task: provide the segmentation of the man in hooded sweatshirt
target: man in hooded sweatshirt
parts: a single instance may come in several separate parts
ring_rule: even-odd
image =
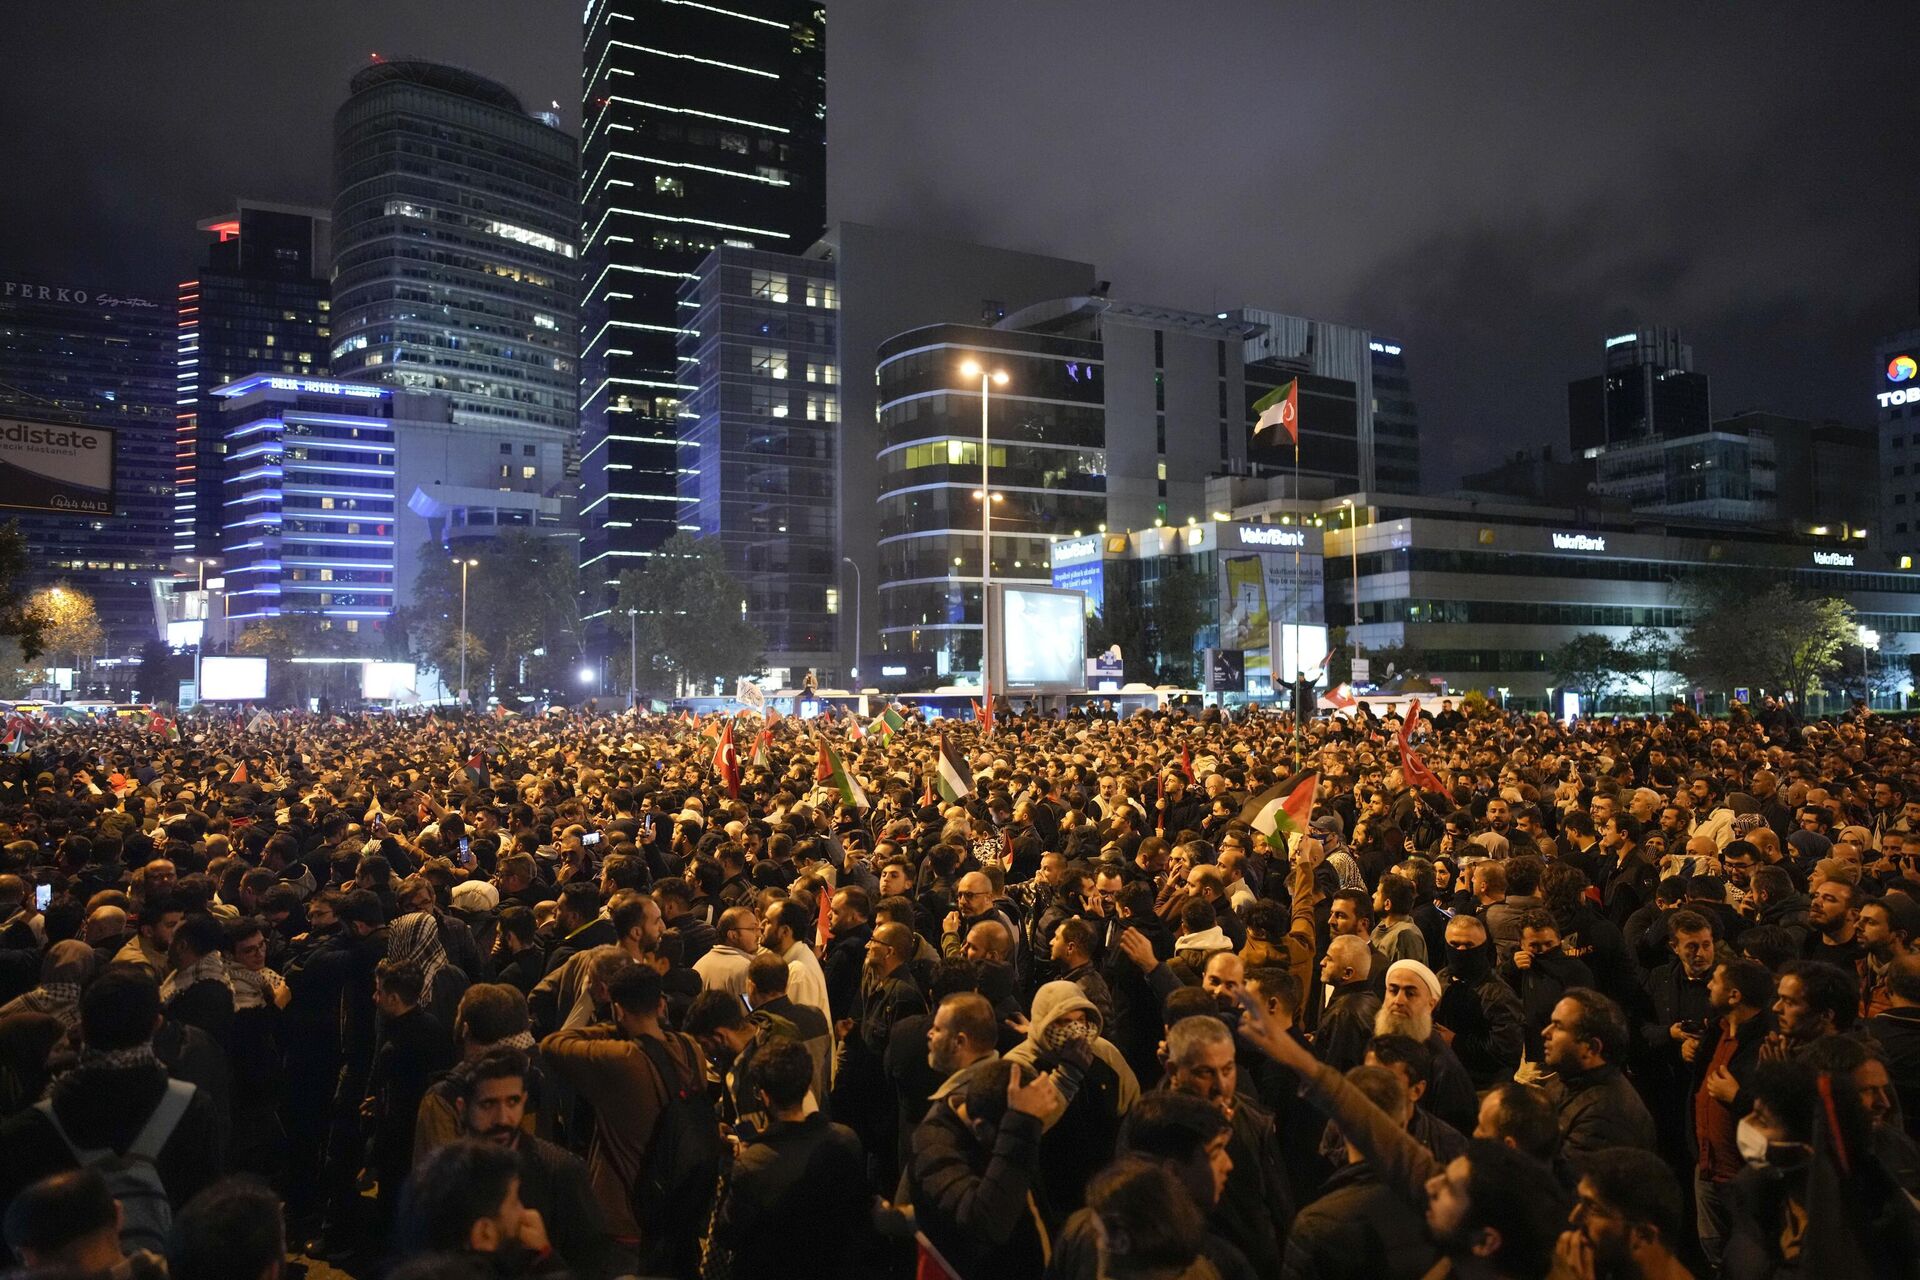
[[[1110,1159],[1124,1117],[1140,1094],[1137,1078],[1117,1048],[1103,1037],[1101,1014],[1076,983],[1059,979],[1042,985],[1034,996],[1025,1040],[1005,1055],[1008,1059],[1053,1075],[1062,1102],[1056,1111],[1041,1117],[1043,1123],[1037,1193],[1050,1223],[1058,1224],[1081,1205],[1086,1182]]]

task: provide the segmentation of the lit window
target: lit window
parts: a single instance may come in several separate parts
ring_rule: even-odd
[[[752,370],[756,375],[781,380],[787,378],[789,370],[789,360],[786,352],[766,347],[753,347],[750,354]]]
[[[683,179],[661,175],[655,175],[655,186],[656,194],[666,195],[676,197],[684,197],[685,193]]]
[[[533,466],[523,466],[521,470],[522,479],[534,479],[537,475],[537,467]]]
[[[837,309],[837,288],[835,284],[828,282],[809,281],[804,299],[807,306],[817,306],[827,309]]]
[[[807,367],[807,382],[828,385],[837,384],[837,367],[831,364],[819,364],[809,363]]]
[[[334,578],[334,570],[322,568],[319,572],[319,580],[324,581],[332,581]]]
[[[346,630],[351,633],[356,633],[359,631],[360,623],[358,619],[348,619],[345,624]]]
[[[744,155],[749,154],[751,149],[750,139],[742,135],[723,132],[718,135],[718,144],[720,149],[727,152]]]
[[[552,330],[558,330],[558,322],[556,318],[550,315],[537,313],[532,318],[536,327]]]
[[[839,610],[839,593],[837,588],[828,587],[826,591],[826,598],[825,609],[828,614],[837,614]]]
[[[751,296],[757,299],[768,300],[778,304],[785,304],[789,299],[788,284],[788,277],[783,273],[756,270],[752,273],[750,288]]]
[[[505,479],[510,478],[511,468],[509,464],[501,464],[500,469],[500,478]]]
[[[1163,462],[1157,463],[1157,479],[1163,481],[1167,480],[1167,465]]]
[[[810,394],[807,399],[807,417],[809,421],[835,422],[839,420],[837,398],[830,395],[818,394]]]

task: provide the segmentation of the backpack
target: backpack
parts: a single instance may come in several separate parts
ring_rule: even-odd
[[[36,1102],[35,1107],[45,1118],[81,1166],[96,1171],[105,1180],[112,1196],[120,1203],[123,1215],[119,1238],[122,1250],[129,1254],[142,1249],[163,1253],[172,1223],[172,1207],[157,1168],[157,1159],[184,1116],[196,1092],[196,1085],[169,1078],[160,1101],[124,1153],[107,1148],[82,1150],[67,1133],[55,1113],[51,1100]]]
[[[642,1231],[643,1251],[649,1259],[698,1258],[698,1241],[708,1221],[720,1173],[722,1145],[719,1120],[709,1096],[697,1053],[692,1071],[680,1067],[663,1042],[644,1036],[636,1039],[659,1079],[662,1107],[633,1189],[633,1211]]]

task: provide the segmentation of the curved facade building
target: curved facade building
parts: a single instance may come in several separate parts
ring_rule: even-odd
[[[882,652],[930,653],[940,673],[978,670],[981,650],[981,546],[980,481],[981,385],[961,371],[968,361],[1008,374],[1007,382],[992,387],[988,415],[988,469],[994,502],[991,551],[993,580],[1049,584],[1051,540],[1103,530],[1108,508],[1102,344],[1077,338],[956,325],[911,329],[884,342],[878,350],[879,501],[877,506]]]
[[[506,421],[546,426],[571,437],[577,429],[578,164],[576,140],[527,110],[505,87],[459,69],[420,62],[383,62],[354,76],[351,96],[336,114],[332,371],[338,376],[368,378],[449,396],[457,422],[481,426]]]

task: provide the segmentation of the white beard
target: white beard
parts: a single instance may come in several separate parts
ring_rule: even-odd
[[[1383,1006],[1377,1013],[1374,1026],[1374,1035],[1404,1035],[1424,1045],[1431,1039],[1433,1032],[1432,1014],[1429,1010],[1406,1015],[1400,1015]]]

